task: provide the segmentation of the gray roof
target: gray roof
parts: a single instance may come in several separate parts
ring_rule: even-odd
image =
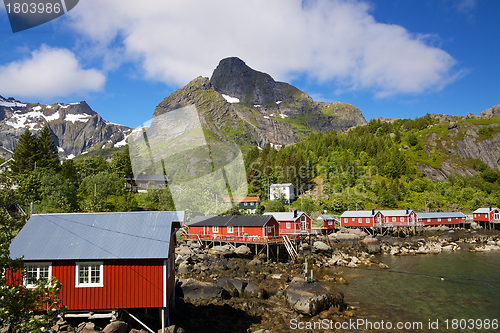
[[[479,208],[472,213],[485,213],[485,214],[496,209],[499,209],[497,208]]]
[[[368,210],[370,211],[346,211],[339,217],[342,218],[347,218],[366,217],[372,217],[377,214],[378,210],[375,210],[373,215],[372,213],[372,210]]]
[[[303,212],[297,212],[297,216],[295,218],[294,216],[294,212],[267,212],[262,215],[272,215],[278,221],[296,221],[302,214],[306,214]]]
[[[325,221],[335,221],[337,220],[333,215],[329,214],[321,214],[322,219]]]
[[[291,183],[283,183],[281,184],[273,184],[269,186],[271,187],[289,187],[294,185]]]
[[[466,217],[463,213],[459,212],[433,212],[429,213],[416,213],[418,219],[438,218],[461,218]]]
[[[406,216],[410,215],[413,211],[414,210],[409,209],[407,210],[381,210],[382,215],[387,216]]]
[[[168,258],[170,238],[172,231],[172,222],[184,222],[184,212],[162,212],[94,213],[48,214],[32,215],[10,246],[11,257],[16,258],[23,256],[25,260],[85,260],[108,259],[135,259]]]
[[[193,224],[195,224],[199,222],[204,221],[210,218],[215,217],[213,216],[195,216],[191,221],[184,223],[184,226],[189,226]]]
[[[234,216],[216,216],[201,220],[193,223],[193,220],[188,226],[263,226],[268,223],[272,216],[240,216],[236,215]]]

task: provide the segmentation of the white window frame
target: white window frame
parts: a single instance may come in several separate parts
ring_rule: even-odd
[[[448,221],[452,221],[452,219],[450,218],[448,218]]]
[[[227,233],[233,233],[234,231],[234,230],[233,226],[227,226]]]
[[[437,221],[440,222],[441,222],[441,218],[438,218]]]
[[[400,217],[400,222],[404,222],[404,217]]]
[[[392,217],[392,222],[396,222],[396,217]]]
[[[286,229],[291,229],[291,223],[290,222],[286,222]]]
[[[212,226],[212,232],[214,233],[218,233],[219,231],[219,227],[217,226]]]
[[[362,223],[362,218],[358,218],[358,223]]]
[[[496,220],[500,219],[500,215],[498,211],[495,211],[494,214],[494,220]]]
[[[370,223],[370,218],[366,218],[366,223],[370,224],[368,223]]]
[[[29,263],[25,263],[25,271],[27,272],[29,266],[34,267],[32,266],[36,266],[36,280],[40,280],[40,266],[48,266],[48,275],[47,280],[48,278],[49,282],[52,276],[52,263],[50,262],[31,262]],[[35,288],[37,284],[28,283],[27,275],[23,280],[23,282],[26,288]]]
[[[87,262],[76,262],[76,282],[75,287],[102,287],[104,286],[103,281],[104,278],[103,273],[103,262],[101,261],[89,261]],[[91,264],[92,265],[99,265],[99,281],[98,283],[94,282],[94,283],[90,282],[90,272],[88,278],[89,282],[80,283],[80,268],[84,268],[90,269]]]

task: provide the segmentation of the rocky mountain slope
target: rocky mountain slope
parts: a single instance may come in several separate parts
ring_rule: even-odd
[[[19,136],[27,129],[36,134],[46,123],[54,135],[55,143],[58,148],[60,159],[71,158],[94,149],[118,147],[126,144],[125,140],[132,130],[125,126],[109,123],[102,119],[100,115],[93,111],[87,103],[83,101],[78,103],[65,104],[55,103],[50,105],[23,103],[12,98],[6,99],[0,96],[0,146],[8,150],[14,150]]]
[[[443,115],[431,115],[437,123],[421,131],[418,139],[424,149],[418,150],[418,146],[411,149],[415,152],[411,156],[421,170],[430,178],[441,181],[445,179],[450,175],[456,173],[463,175],[472,175],[477,172],[478,165],[482,162],[488,165],[492,169],[500,171],[500,104],[484,111],[477,116],[470,114],[466,117],[462,117]]]
[[[206,133],[213,136],[230,140],[245,148],[253,146],[264,147],[268,142],[275,146],[289,145],[295,143],[317,131],[327,132],[334,130],[341,131],[367,122],[358,108],[348,104],[339,102],[333,103],[315,102],[309,95],[286,83],[275,81],[270,75],[251,69],[241,59],[233,58],[222,59],[210,78],[198,77],[166,98],[156,107],[153,117],[157,116],[184,106],[195,105],[199,114]]]

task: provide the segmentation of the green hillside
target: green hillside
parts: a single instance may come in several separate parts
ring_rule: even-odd
[[[500,202],[500,171],[493,169],[481,159],[461,156],[452,152],[472,137],[475,144],[480,145],[482,141],[498,139],[500,118],[477,119],[432,115],[428,115],[414,120],[400,119],[390,122],[372,120],[366,125],[357,127],[343,133],[332,131],[327,134],[315,132],[302,142],[277,150],[268,146],[261,150],[255,148],[247,154],[246,163],[251,194],[267,197],[269,184],[292,182],[303,199],[294,203],[294,207],[312,211],[341,212],[348,209],[397,208],[410,208],[421,211],[452,210],[472,211],[481,206],[498,206]],[[442,173],[445,179],[438,181],[427,175],[429,169]]]

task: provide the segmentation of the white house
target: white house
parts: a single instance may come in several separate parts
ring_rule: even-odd
[[[284,183],[286,184],[272,184],[270,187],[270,200],[273,201],[279,200],[281,198],[286,202],[284,203],[289,203],[295,200],[294,188],[293,184],[289,183]]]

